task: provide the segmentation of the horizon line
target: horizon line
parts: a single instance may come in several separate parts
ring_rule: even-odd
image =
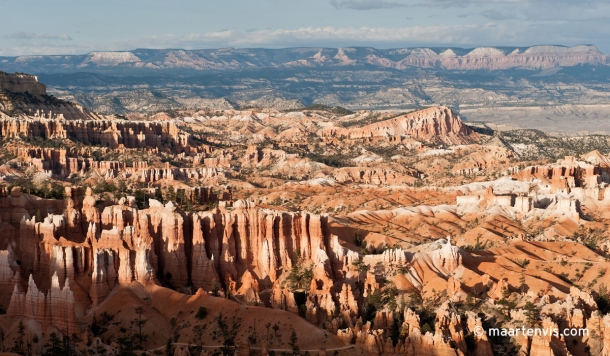
[[[401,47],[379,48],[371,46],[360,46],[356,45],[350,46],[339,46],[335,47],[323,46],[306,46],[270,47],[224,47],[202,48],[189,49],[183,48],[143,48],[145,47],[126,50],[93,50],[87,53],[73,54],[34,54],[12,55],[0,55],[0,58],[34,57],[47,56],[60,56],[64,57],[77,56],[84,56],[93,53],[113,53],[132,52],[140,50],[165,51],[179,50],[188,51],[223,50],[278,50],[301,49],[333,49],[360,48],[380,50],[386,50],[384,51],[403,49],[418,49],[422,48],[429,49],[451,49],[474,50],[478,48],[495,48],[499,49],[506,48],[518,49],[523,48],[543,47],[547,46],[568,48],[572,48],[580,46],[585,46],[594,47],[600,54],[607,54],[600,51],[596,45],[583,43],[574,45],[548,44],[539,44],[526,46],[506,45],[493,46],[483,45],[469,47],[449,46],[417,46]]]

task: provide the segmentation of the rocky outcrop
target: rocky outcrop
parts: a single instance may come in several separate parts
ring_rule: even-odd
[[[7,291],[11,290],[15,284],[19,281],[20,278],[18,274],[16,276],[15,270],[18,270],[18,266],[13,259],[11,255],[10,251],[4,250],[0,252],[0,289]],[[0,294],[0,306],[6,310],[8,306],[11,297],[7,294]]]
[[[487,336],[487,332],[484,331],[481,318],[477,316],[474,312],[468,311],[467,310],[466,315],[467,328],[469,332],[473,333],[476,343],[475,356],[492,356],[493,354],[491,346]],[[481,329],[484,332],[480,332]]]
[[[7,313],[8,315],[29,318],[37,321],[43,324],[49,324],[54,326],[60,330],[65,330],[70,334],[79,332],[74,309],[74,296],[70,288],[69,279],[66,280],[65,286],[61,288],[57,274],[54,274],[51,280],[51,287],[46,295],[39,290],[32,276],[30,275],[27,292],[23,293],[19,291],[19,286],[15,285],[13,293]]]
[[[159,121],[153,122],[141,121],[93,120],[74,120],[70,121],[55,119],[30,118],[26,119],[0,119],[0,137],[13,138],[19,136],[40,137],[49,139],[58,138],[70,138],[87,145],[99,145],[111,148],[123,147],[128,148],[169,148],[174,147],[185,148],[189,146],[189,134],[180,131],[175,123],[167,121]]]
[[[200,267],[192,270],[192,280],[195,286],[208,288],[216,275],[227,287],[235,283],[240,287],[239,280],[247,272],[258,280],[259,288],[268,288],[276,281],[283,271],[288,271],[292,266],[293,253],[298,250],[304,260],[315,262],[320,258],[327,261],[322,263],[321,268],[331,275],[333,274],[328,255],[334,256],[330,248],[330,236],[327,231],[327,218],[307,213],[278,213],[262,209],[240,208],[231,213],[209,212],[199,213],[193,216],[193,241],[191,265]],[[319,257],[320,254],[327,257]]]
[[[373,56],[369,57],[369,63],[387,67],[402,69],[412,66],[426,68],[438,67],[449,70],[498,70],[512,68],[543,69],[566,66],[570,66],[587,63],[594,64],[606,64],[606,56],[598,51],[594,46],[584,45],[571,47],[551,46],[535,46],[524,49],[520,48],[510,49],[489,47],[478,47],[463,55],[456,54],[453,49],[447,49],[439,53],[427,48],[419,48],[411,50],[407,56],[399,61],[383,60]]]
[[[55,119],[65,119],[72,120],[83,119],[88,120],[101,118],[96,114],[91,112],[78,105],[47,95],[45,85],[38,82],[38,77],[26,74],[8,74],[0,71],[0,117],[15,116],[27,116],[36,118]]]
[[[529,181],[533,179],[539,179],[550,183],[554,190],[561,191],[568,193],[575,188],[595,189],[602,183],[610,183],[610,168],[604,162],[591,158],[589,153],[589,157],[585,156],[584,159],[588,159],[588,161],[577,161],[573,156],[568,156],[554,164],[550,164],[542,166],[534,166],[526,167],[513,176],[522,181]]]
[[[162,169],[154,169],[142,170],[136,173],[136,174],[141,182],[153,183],[162,180],[168,181],[181,180],[191,180],[189,179],[198,180],[205,179],[224,178],[225,174],[222,169],[205,167],[199,168],[168,168]]]
[[[401,173],[387,169],[378,169],[354,167],[350,167],[348,168],[342,168],[335,171],[333,177],[337,182],[344,183],[359,183],[364,184],[387,185],[411,184],[423,175],[421,173],[415,170],[405,173]]]
[[[357,128],[347,129],[334,127],[322,129],[319,133],[321,136],[332,137],[345,137],[354,139],[359,138],[384,137],[397,137],[406,136],[417,140],[437,142],[444,142],[448,144],[455,144],[473,141],[475,135],[471,129],[463,124],[459,117],[452,112],[452,110],[446,107],[433,107],[383,121]]]
[[[11,74],[0,72],[0,89],[9,90],[7,91],[24,93],[27,92],[33,95],[46,95],[46,86],[38,82],[38,77],[26,74]]]
[[[186,233],[184,230],[184,218],[175,211],[175,206],[170,202],[164,206],[152,199],[149,201],[150,207],[147,212],[150,217],[150,224],[152,228],[149,232],[154,242],[155,253],[158,257],[159,269],[160,274],[173,284],[183,286],[187,284],[189,279],[189,275],[187,267],[186,243]]]

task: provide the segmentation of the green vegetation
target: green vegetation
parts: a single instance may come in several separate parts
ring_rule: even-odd
[[[597,293],[594,294],[594,297],[599,310],[602,314],[602,315],[607,313],[610,312],[610,298],[608,294],[608,290],[605,284],[603,284],[603,283],[599,285]]]
[[[301,355],[300,354],[300,350],[298,344],[298,337],[294,329],[293,329],[290,337],[289,344],[292,350],[292,354],[295,356]]]
[[[207,314],[207,309],[204,307],[199,307],[199,308],[196,314],[196,318],[200,320],[202,320],[206,318]]]
[[[322,104],[313,104],[304,108],[296,109],[285,110],[285,112],[289,112],[309,110],[314,111],[324,111],[342,116],[349,115],[353,114],[354,112],[344,108],[340,106],[335,106],[333,107]]]
[[[222,355],[233,355],[235,347],[235,339],[239,331],[241,324],[241,320],[235,316],[231,319],[231,323],[229,326],[227,318],[223,316],[222,311],[215,320],[216,321],[217,331],[212,332],[214,337],[222,337],[223,341],[223,346],[221,349]]]
[[[493,133],[508,147],[516,151],[520,159],[525,160],[548,159],[554,160],[568,156],[577,156],[595,150],[602,152],[610,152],[610,135],[590,135],[578,137],[559,137],[551,136],[539,130],[513,130],[511,131],[497,131]],[[528,149],[515,149],[519,145],[527,145]]]
[[[97,337],[102,335],[108,331],[108,328],[114,319],[114,315],[112,315],[106,312],[103,312],[98,320],[95,314],[94,314],[92,323],[90,329],[93,335]]]
[[[38,187],[35,186],[31,179],[28,179],[28,177],[23,177],[18,179],[8,186],[9,193],[14,187],[20,187],[22,192],[33,195],[43,198],[48,199],[56,199],[61,200],[65,198],[65,190],[64,186],[54,181],[47,181]]]
[[[135,309],[135,311],[138,316],[137,318],[131,321],[132,326],[136,327],[138,331],[136,335],[138,340],[138,349],[143,349],[142,343],[148,338],[148,335],[142,333],[142,329],[147,322],[148,321],[147,319],[143,319],[142,316],[144,313],[143,307],[140,306]]]
[[[286,279],[289,284],[290,288],[293,290],[303,289],[307,290],[309,287],[313,278],[313,263],[307,266],[304,259],[301,255],[300,251],[298,250],[293,253],[292,260],[292,267],[290,273]]]
[[[16,158],[16,155],[3,149],[0,152],[0,165],[6,164],[8,162]]]
[[[421,110],[423,110],[420,108],[416,109],[403,112],[395,113],[390,115],[377,112],[376,113],[372,113],[362,119],[345,122],[342,123],[342,126],[347,128],[355,126],[363,126],[371,124],[380,121],[388,120],[397,117],[404,115]]]
[[[313,161],[317,162],[322,163],[328,166],[338,168],[353,166],[349,159],[345,155],[341,154],[322,155],[312,152],[304,153],[304,157],[306,157]]]
[[[104,179],[99,179],[96,184],[92,189],[93,193],[99,194],[104,193],[106,192],[111,193],[117,192],[118,189],[116,185],[112,182],[107,181]]]

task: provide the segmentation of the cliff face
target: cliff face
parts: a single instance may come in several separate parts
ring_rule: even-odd
[[[304,263],[315,265],[313,295],[330,293],[334,277],[344,275],[349,268],[351,257],[329,233],[327,217],[306,213],[282,213],[253,207],[251,203],[236,201],[233,211],[221,210],[186,214],[177,212],[172,203],[163,204],[151,199],[149,209],[140,210],[124,205],[112,205],[100,211],[92,205],[90,189],[83,198],[79,189],[67,189],[67,197],[64,203],[65,215],[50,215],[42,222],[37,222],[27,214],[18,216],[19,236],[16,255],[6,250],[0,252],[0,283],[3,291],[0,295],[10,315],[31,318],[56,327],[73,331],[77,329],[73,288],[84,292],[92,305],[99,305],[117,285],[127,285],[135,281],[145,285],[152,283],[165,283],[176,288],[191,286],[209,291],[216,285],[234,295],[240,290],[250,296],[251,302],[264,303],[257,294],[276,288],[288,301],[277,305],[283,309],[298,310],[291,292],[284,291],[281,287],[294,263],[294,253],[298,253]],[[10,200],[13,212],[30,209],[28,195],[19,192],[19,196],[0,197],[2,201]],[[321,319],[334,311],[334,302],[327,303],[317,298],[310,304],[319,310]],[[77,308],[86,309],[82,297]],[[26,286],[20,275],[29,280]]]
[[[245,304],[271,307],[302,315],[311,323],[332,332],[347,344],[355,344],[373,355],[411,354],[416,355],[442,355],[467,354],[474,344],[478,356],[492,355],[490,342],[485,333],[472,336],[472,332],[484,324],[475,312],[460,313],[454,306],[463,303],[470,290],[498,301],[503,298],[507,290],[515,289],[514,282],[497,278],[501,265],[487,266],[493,262],[488,256],[465,251],[451,244],[451,239],[437,241],[417,252],[389,248],[381,254],[362,255],[343,246],[337,235],[332,234],[328,216],[302,212],[283,212],[260,208],[248,201],[236,201],[231,208],[220,207],[211,211],[180,213],[172,203],[163,204],[151,198],[149,208],[140,210],[127,204],[125,200],[98,211],[89,189],[83,194],[78,188],[66,189],[63,214],[50,214],[41,223],[24,214],[33,204],[26,194],[17,191],[0,197],[0,205],[7,207],[7,215],[18,219],[19,235],[13,250],[0,251],[0,301],[10,317],[29,319],[77,334],[83,331],[84,310],[101,305],[121,287],[136,290],[143,285],[165,284],[179,290],[202,288],[196,295],[219,288]],[[532,301],[548,315],[566,315],[565,320],[542,319],[543,326],[563,329],[565,322],[570,327],[594,326],[600,337],[576,341],[539,337],[515,339],[531,356],[549,354],[549,350],[567,350],[577,345],[588,345],[593,349],[608,348],[608,320],[599,315],[594,297],[572,286],[567,294],[554,289],[554,303],[534,292],[520,295],[523,301]],[[435,307],[433,331],[422,329],[425,323],[414,309],[379,308],[369,321],[363,319],[368,300],[393,284],[421,294],[424,299],[438,294],[435,290],[447,291],[444,301]],[[290,273],[296,268],[311,268],[312,282],[297,289],[289,287]],[[523,308],[515,308],[510,315],[513,320],[522,320],[525,314]],[[363,273],[354,267],[360,261],[375,268]],[[398,328],[409,332],[397,340],[392,331]],[[497,276],[492,280],[489,275],[478,276],[484,268]],[[381,270],[385,270],[390,279],[378,278]],[[296,250],[302,261],[293,258]]]
[[[54,303],[70,303],[70,284],[79,281],[80,288],[88,288],[89,297],[94,305],[100,304],[116,285],[137,281],[144,284],[154,282],[158,275],[162,282],[178,287],[192,286],[210,291],[214,283],[233,293],[246,284],[255,294],[272,287],[281,275],[291,269],[293,253],[298,250],[305,261],[315,261],[321,265],[320,278],[328,278],[341,270],[343,249],[336,243],[331,243],[326,217],[304,213],[279,213],[250,207],[250,204],[236,202],[236,210],[185,214],[176,212],[172,202],[165,205],[150,199],[150,209],[140,210],[124,205],[109,206],[100,212],[90,202],[90,189],[84,199],[79,189],[69,189],[65,203],[65,215],[50,215],[42,222],[37,222],[27,214],[29,207],[27,195],[19,193],[0,199],[9,200],[15,214],[21,209],[27,212],[14,218],[19,222],[18,266],[8,250],[0,253],[0,283],[10,291],[15,287],[10,308],[11,315],[26,315],[55,324],[54,316],[49,314]],[[14,279],[17,271],[30,279],[27,292],[21,291],[20,282]],[[41,289],[31,280],[32,276],[53,282],[49,290]],[[58,313],[67,314],[64,310],[57,306]],[[333,251],[333,246],[339,247],[338,254]],[[82,285],[83,277],[91,281]],[[61,319],[64,326],[72,322]]]
[[[188,146],[189,136],[178,129],[174,122],[149,122],[102,120],[77,120],[71,121],[39,119],[1,119],[0,124],[0,137],[13,138],[17,136],[40,137],[49,139],[58,138],[70,138],[81,142],[87,145],[100,145],[111,148],[117,148],[122,145],[126,148],[137,148],[173,146],[182,147]]]
[[[452,110],[446,107],[433,107],[397,117],[389,120],[382,121],[361,127],[348,129],[335,127],[322,129],[319,133],[322,136],[346,137],[355,139],[360,138],[385,137],[395,137],[406,136],[417,140],[426,141],[441,141],[450,144],[464,143],[474,140],[468,136],[474,136],[473,130],[463,124],[459,117],[452,112]]]
[[[9,74],[0,72],[0,89],[2,89],[13,92],[27,92],[33,95],[46,95],[46,86],[38,82],[38,77],[24,74]]]
[[[451,49],[447,49],[439,53],[426,49],[414,49],[405,57],[398,61],[394,61],[372,55],[367,58],[368,62],[378,66],[402,69],[412,66],[424,68],[440,68],[450,70],[499,70],[513,68],[538,69],[546,69],[556,67],[572,66],[580,64],[590,64],[603,65],[607,63],[607,56],[601,53],[593,46],[582,45],[568,48],[557,46],[535,46],[528,48],[516,48],[508,52],[504,49],[489,47],[482,47],[476,48],[463,55],[458,55]]]
[[[27,116],[53,119],[98,119],[100,117],[78,105],[47,95],[45,85],[38,82],[37,77],[25,74],[9,74],[0,72],[0,118],[6,117]]]
[[[60,330],[64,330],[70,333],[76,333],[81,331],[77,324],[74,308],[74,295],[70,289],[69,280],[66,281],[65,286],[61,289],[57,274],[54,274],[51,281],[51,287],[46,295],[39,290],[31,274],[30,275],[27,292],[20,292],[18,285],[15,285],[9,306],[7,312],[9,316],[23,317],[35,320],[44,325],[52,325]]]

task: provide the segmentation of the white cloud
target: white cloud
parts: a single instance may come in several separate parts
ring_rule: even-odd
[[[139,41],[138,47],[146,46],[154,48],[174,48],[178,47],[187,48],[206,48],[228,46],[244,47],[261,46],[281,46],[320,45],[332,43],[340,43],[356,45],[367,43],[377,43],[381,46],[390,43],[428,42],[433,43],[471,43],[473,34],[482,28],[477,25],[459,25],[453,26],[439,25],[437,26],[417,26],[402,28],[365,27],[356,28],[350,27],[342,28],[330,27],[306,27],[294,29],[257,30],[243,33],[231,30],[201,34],[155,36]],[[137,45],[131,41],[124,41],[111,45],[117,49],[133,48]],[[486,27],[491,25],[482,25]]]
[[[601,29],[594,23],[583,23],[576,29],[561,22],[545,22],[521,20],[518,26],[500,21],[459,25],[440,25],[397,27],[305,27],[294,29],[251,29],[247,31],[225,30],[198,34],[194,33],[184,35],[170,34],[97,43],[80,44],[73,41],[50,41],[40,45],[24,42],[17,46],[8,46],[0,47],[0,55],[47,54],[68,54],[87,53],[91,51],[103,51],[132,50],[136,48],[179,48],[190,49],[236,47],[265,47],[269,48],[307,46],[343,47],[348,46],[370,46],[379,48],[425,46],[458,46],[465,47],[480,46],[523,46],[539,44],[556,44],[571,45],[585,43],[594,43],[603,48],[607,42],[608,28]]]
[[[18,40],[55,40],[70,41],[73,39],[69,35],[65,34],[43,34],[20,31],[21,32],[16,32],[7,34],[2,37],[7,39]]]
[[[369,10],[384,9],[406,7],[406,4],[392,1],[372,0],[330,0],[330,4],[336,8],[341,9],[364,10]]]

